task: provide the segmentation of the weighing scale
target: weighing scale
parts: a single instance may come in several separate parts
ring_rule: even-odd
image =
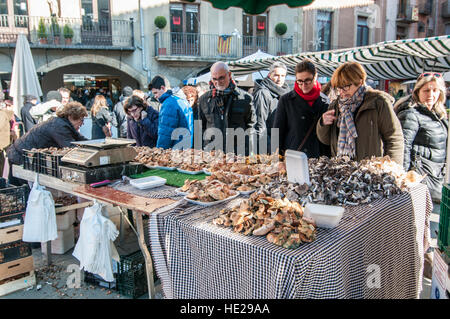
[[[129,145],[136,143],[134,139],[108,138],[103,139],[72,142],[76,147],[61,158],[60,173],[61,179],[68,181],[88,184],[108,180],[120,179],[123,176],[128,176],[141,173],[144,167],[141,163],[132,163],[137,155],[136,150]]]
[[[71,142],[73,144],[78,146],[62,157],[61,161],[64,162],[80,165],[86,167],[95,167],[133,161],[137,154],[136,150],[128,145],[135,143],[135,140],[129,139],[105,138],[105,139]]]

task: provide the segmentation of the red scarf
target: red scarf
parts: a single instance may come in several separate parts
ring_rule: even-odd
[[[303,92],[298,85],[298,84],[296,81],[295,84],[294,89],[298,95],[304,99],[311,107],[315,101],[320,96],[321,88],[321,84],[317,81],[316,81],[314,86],[309,93],[305,94]]]

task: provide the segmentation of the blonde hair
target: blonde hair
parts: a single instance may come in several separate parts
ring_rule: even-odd
[[[346,62],[338,67],[333,74],[331,80],[331,84],[333,88],[339,87],[343,87],[347,85],[353,84],[357,87],[362,79],[364,85],[367,75],[362,65],[356,62]]]
[[[132,95],[135,95],[141,98],[141,99],[145,99],[145,93],[143,91],[136,89],[134,90],[133,91]]]
[[[439,119],[447,118],[445,103],[446,99],[446,86],[444,81],[442,77],[436,77],[433,75],[425,77],[420,77],[417,81],[413,90],[413,94],[412,95],[415,102],[420,103],[419,94],[420,89],[426,84],[433,81],[436,83],[440,91],[440,94],[438,99],[431,109],[433,111],[441,118]]]
[[[56,111],[56,115],[59,117],[64,118],[69,118],[69,116],[73,118],[74,120],[78,120],[83,118],[87,116],[88,114],[86,109],[81,103],[77,102],[69,102],[64,106]]]
[[[97,95],[94,100],[93,107],[92,105],[91,112],[92,116],[96,116],[96,114],[101,110],[99,109],[104,108],[108,109],[106,98],[102,95]]]

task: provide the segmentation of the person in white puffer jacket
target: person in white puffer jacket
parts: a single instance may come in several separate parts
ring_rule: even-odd
[[[39,123],[45,121],[50,118],[56,116],[56,111],[63,107],[62,101],[62,97],[61,93],[55,90],[53,90],[48,92],[46,98],[46,102],[38,104],[32,107],[30,111],[31,116],[37,119]]]

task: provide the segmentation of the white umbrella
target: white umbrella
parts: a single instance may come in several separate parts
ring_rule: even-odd
[[[13,98],[14,111],[17,116],[20,117],[20,110],[23,105],[23,95],[34,95],[40,102],[40,96],[43,95],[38,79],[34,62],[28,41],[24,34],[19,34],[16,44],[16,48],[11,77],[10,94]]]

